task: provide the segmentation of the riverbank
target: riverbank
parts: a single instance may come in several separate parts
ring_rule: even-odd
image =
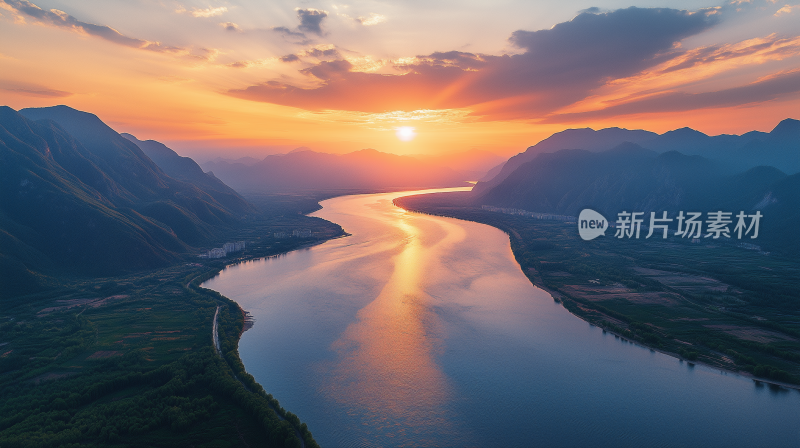
[[[327,221],[298,215],[268,216],[262,220],[244,223],[212,245],[232,240],[248,240],[248,247],[235,258],[211,260],[187,255],[184,260],[165,268],[106,278],[60,277],[52,290],[3,302],[0,326],[0,446],[109,446],[137,444],[143,446],[263,446],[317,446],[306,425],[285,409],[247,374],[236,349],[246,321],[239,305],[215,292],[195,286],[202,279],[218,274],[226,265],[290,252],[344,234],[340,227]],[[312,230],[318,237],[311,239],[293,238],[275,239],[273,233],[296,228]],[[219,357],[209,334],[216,320],[219,339]]]
[[[750,377],[754,380],[780,387],[796,388],[800,374],[800,331],[797,308],[790,305],[798,300],[792,285],[800,270],[798,263],[769,257],[740,248],[686,243],[680,241],[668,243],[599,239],[589,244],[580,240],[573,229],[563,224],[492,212],[464,205],[464,196],[451,200],[444,195],[399,197],[394,203],[406,210],[479,222],[498,228],[509,235],[513,253],[523,271],[533,284],[549,293],[574,315],[617,336],[679,359]]]

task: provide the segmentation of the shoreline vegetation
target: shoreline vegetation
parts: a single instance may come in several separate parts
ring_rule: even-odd
[[[191,255],[166,268],[103,278],[60,277],[57,285],[47,291],[3,301],[0,322],[0,447],[96,447],[101,446],[154,447],[198,446],[203,447],[265,446],[310,448],[319,447],[305,423],[284,408],[246,370],[238,354],[238,342],[248,323],[246,312],[234,301],[199,285],[231,265],[276,256],[346,235],[338,225],[302,214],[310,212],[308,198],[282,198],[282,214],[248,222],[208,246],[233,239],[248,241],[248,247],[234,257],[210,260]],[[314,238],[274,238],[273,233],[299,228],[313,230]],[[212,342],[215,313],[220,347],[219,355]]]
[[[800,390],[800,313],[790,305],[799,297],[794,285],[800,269],[796,261],[720,244],[695,244],[685,241],[649,242],[605,237],[589,242],[581,241],[570,224],[497,213],[467,205],[465,193],[402,196],[394,200],[395,205],[408,211],[483,223],[499,229],[509,235],[513,255],[532,284],[544,290],[574,315],[622,339],[674,357],[691,365],[699,364],[751,378],[756,384]]]

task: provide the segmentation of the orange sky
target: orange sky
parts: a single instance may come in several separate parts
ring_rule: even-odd
[[[633,7],[614,1],[565,7],[542,1],[509,2],[502,8],[490,8],[483,2],[462,2],[459,7],[398,2],[391,6],[365,1],[346,4],[308,1],[299,9],[296,2],[219,1],[197,2],[142,0],[101,2],[0,0],[0,102],[16,109],[63,104],[96,114],[118,131],[160,141],[201,161],[213,157],[259,156],[303,146],[327,152],[347,152],[369,147],[399,154],[442,153],[478,147],[507,157],[565,128],[618,126],[663,132],[686,125],[710,134],[768,131],[785,117],[800,118],[800,6],[762,1],[724,3],[669,2],[677,10],[649,9],[665,5],[646,0]],[[400,140],[395,132],[398,127],[413,127],[416,133],[411,141]]]

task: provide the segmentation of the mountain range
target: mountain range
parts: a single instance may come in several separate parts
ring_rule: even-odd
[[[789,175],[773,166],[756,166],[731,175],[729,165],[698,155],[689,155],[674,151],[658,153],[634,143],[627,142],[605,151],[595,152],[582,149],[564,149],[551,153],[539,153],[491,186],[473,190],[469,204],[522,209],[535,212],[577,216],[584,207],[596,210],[613,222],[619,212],[645,212],[645,217],[667,211],[672,218],[680,211],[706,213],[716,211],[754,213],[759,210],[764,216],[758,241],[745,241],[762,245],[772,250],[787,254],[800,252],[800,173]]]
[[[464,186],[472,174],[437,165],[409,156],[403,156],[380,152],[373,149],[365,149],[345,154],[333,154],[304,150],[296,150],[286,154],[271,155],[256,163],[251,164],[219,162],[211,161],[203,164],[203,168],[241,193],[274,193],[281,192],[349,190],[381,190]]]
[[[185,162],[177,162],[170,169],[176,177],[169,176],[134,143],[122,137],[94,115],[63,106],[37,109],[24,109],[18,112],[8,107],[0,107],[0,237],[3,249],[0,253],[0,267],[3,273],[3,297],[37,290],[47,279],[42,273],[60,272],[96,275],[111,275],[119,272],[163,266],[175,260],[193,246],[204,242],[257,211],[235,192],[214,178],[192,168]]]
[[[620,211],[761,211],[765,217],[758,243],[778,252],[797,254],[800,244],[800,121],[785,119],[769,133],[755,131],[740,135],[709,136],[686,127],[659,135],[648,131],[613,128],[600,130],[574,129],[556,133],[503,163],[493,154],[475,150],[441,156],[400,156],[368,149],[340,155],[320,153],[302,147],[286,154],[234,161],[219,158],[201,165],[158,142],[118,133],[94,115],[63,106],[19,110],[0,106],[0,286],[0,298],[25,294],[44,288],[53,274],[106,275],[165,266],[259,212],[240,193],[269,193],[377,191],[465,185],[466,180],[484,177],[468,195],[468,204],[518,208],[537,212],[576,215],[582,208],[593,208],[611,219]]]
[[[240,214],[252,214],[256,212],[251,205],[240,196],[237,192],[210,173],[205,173],[199,165],[191,158],[181,156],[162,143],[152,140],[140,140],[130,134],[122,133],[121,136],[135,144],[166,174],[174,179],[190,183],[200,188],[228,209]]]
[[[726,135],[710,136],[690,128],[683,128],[659,134],[648,131],[616,128],[608,128],[595,131],[589,128],[579,129],[570,129],[556,133],[510,158],[499,170],[476,185],[475,191],[481,193],[496,186],[522,165],[533,160],[540,154],[553,152],[565,149],[579,149],[595,152],[605,151],[626,142],[637,144],[645,148],[659,153],[675,151],[688,155],[699,155],[717,162],[717,166],[731,174],[759,165],[772,166],[790,174],[800,171],[800,120],[787,119],[782,121],[769,133],[753,131],[738,135]]]

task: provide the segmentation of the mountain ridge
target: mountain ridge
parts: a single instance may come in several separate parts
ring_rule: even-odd
[[[239,192],[254,192],[259,193],[334,190],[354,190],[400,188],[427,188],[461,186],[466,185],[467,175],[452,169],[422,162],[415,158],[387,153],[368,148],[344,154],[321,153],[309,150],[266,156],[263,160],[249,165],[210,161],[203,164],[203,168]]]
[[[720,165],[731,173],[759,165],[772,165],[788,173],[800,172],[800,121],[789,118],[783,120],[770,132],[751,131],[740,135],[730,135],[726,134],[711,136],[688,127],[684,127],[659,134],[640,130],[633,131],[620,128],[607,128],[596,131],[590,128],[570,129],[556,133],[510,158],[494,177],[480,181],[475,188],[475,192],[482,192],[496,186],[521,165],[532,160],[540,153],[553,152],[563,149],[584,149],[597,152],[609,149],[626,141],[639,144],[646,148],[659,152],[675,150],[688,155],[699,155],[724,162]]]
[[[800,212],[792,207],[800,190],[790,191],[797,184],[800,173],[789,175],[773,166],[756,166],[732,175],[722,163],[697,155],[689,155],[674,151],[657,153],[632,143],[623,143],[617,147],[601,152],[571,149],[539,154],[532,160],[521,165],[498,184],[488,189],[473,192],[470,201],[473,206],[488,205],[546,213],[576,216],[585,208],[596,210],[613,221],[619,212],[656,212],[667,211],[672,218],[680,211],[699,211],[706,213],[719,210],[735,213],[742,211],[749,213],[763,212],[762,232],[758,242],[775,251],[785,253],[800,250],[800,238],[795,230],[800,227]]]
[[[1,296],[12,296],[36,290],[46,284],[49,273],[60,272],[97,275],[108,275],[166,265],[178,259],[195,245],[203,243],[241,219],[237,211],[228,209],[198,186],[169,177],[133,143],[123,138],[95,116],[64,107],[55,109],[55,115],[28,110],[28,114],[39,119],[33,120],[5,105],[0,110],[0,240],[4,243],[0,256],[0,267],[5,273]],[[66,117],[75,119],[67,125],[76,127],[83,140],[72,135],[59,122]]]
[[[257,211],[234,190],[217,178],[204,172],[200,166],[191,158],[178,155],[175,151],[163,144],[154,140],[140,140],[131,134],[121,133],[122,137],[137,145],[151,160],[169,176],[175,179],[190,183],[194,185],[203,187],[203,190],[228,209],[241,214],[253,214]]]

